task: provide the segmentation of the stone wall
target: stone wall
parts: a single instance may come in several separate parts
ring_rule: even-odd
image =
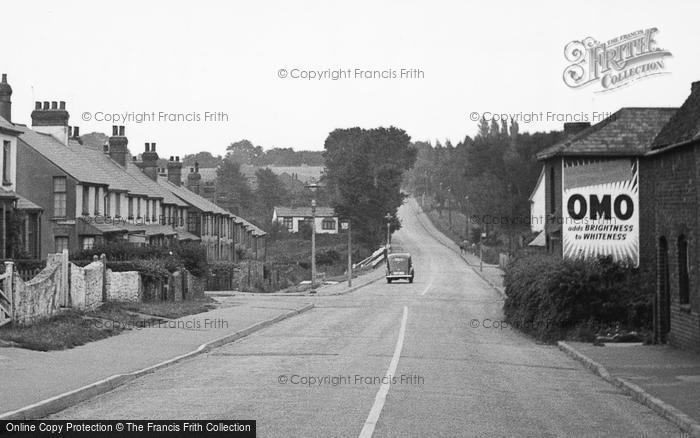
[[[104,266],[102,262],[94,262],[82,268],[71,263],[70,270],[71,279],[70,284],[70,293],[71,307],[83,310],[94,310],[102,304],[104,274],[103,270]]]
[[[143,298],[143,286],[140,273],[136,271],[118,272],[114,272],[108,268],[106,275],[106,290],[107,300],[111,301],[132,302],[140,302]]]
[[[59,304],[58,300],[62,281],[61,277],[62,271],[60,262],[53,261],[49,263],[35,278],[25,283],[17,273],[14,274],[13,285],[14,320],[21,324],[27,324],[39,319],[51,316],[59,309]]]
[[[238,268],[235,272],[233,278],[233,286],[234,290],[247,291],[255,291],[256,286],[264,285],[265,280],[264,275],[264,264],[262,261],[252,260],[243,260],[238,263]]]
[[[169,275],[168,282],[167,297],[167,301],[171,301],[178,302],[183,300],[183,276],[181,272],[177,271]]]
[[[206,285],[206,277],[198,277],[185,270],[184,273],[185,286],[186,294],[185,298],[191,298],[200,297],[204,296],[205,287]]]

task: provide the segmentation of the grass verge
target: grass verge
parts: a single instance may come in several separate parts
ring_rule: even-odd
[[[107,302],[94,311],[86,312],[75,310],[65,310],[50,318],[38,321],[30,325],[10,324],[0,327],[0,341],[16,347],[40,351],[48,351],[68,349],[117,335],[125,330],[145,326],[149,322],[165,318],[174,319],[211,310],[216,307],[216,301],[209,297],[203,297],[180,302],[131,303]]]

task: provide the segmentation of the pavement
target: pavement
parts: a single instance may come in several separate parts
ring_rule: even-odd
[[[272,301],[256,299],[235,300],[230,298],[222,307],[208,312],[168,321],[159,327],[130,329],[119,335],[67,350],[42,352],[18,348],[0,348],[0,368],[2,372],[2,390],[0,394],[0,418],[11,412],[76,390],[114,376],[135,373],[192,352],[205,344],[217,341],[255,326],[262,327],[267,322],[283,316],[292,316],[295,312],[308,309],[309,302]],[[9,416],[15,418],[24,415],[16,412]],[[44,408],[28,412],[45,412]]]
[[[647,405],[697,437],[700,437],[700,354],[682,350],[666,345],[608,344],[604,346],[595,346],[591,344],[575,342],[562,343],[563,350],[577,355],[580,361],[597,374],[626,390],[639,401]]]
[[[415,283],[377,281],[351,293],[331,296],[249,297],[273,306],[284,301],[290,309],[301,303],[314,303],[314,309],[257,331],[246,337],[129,382],[113,390],[50,416],[54,419],[256,419],[259,437],[349,437],[560,436],[683,437],[682,430],[614,385],[598,377],[553,345],[543,345],[501,324],[503,296],[427,229],[409,205],[399,209],[404,227],[394,235],[394,241],[412,253],[416,271]],[[244,297],[221,297],[221,301],[245,301]]]

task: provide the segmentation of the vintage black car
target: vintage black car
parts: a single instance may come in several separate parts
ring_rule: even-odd
[[[408,280],[409,283],[412,283],[414,278],[414,269],[412,263],[411,255],[408,253],[392,253],[387,256],[386,271],[386,277],[387,283],[391,283],[394,280],[403,279]]]

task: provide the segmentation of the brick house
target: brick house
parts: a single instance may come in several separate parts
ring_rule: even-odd
[[[666,341],[684,348],[700,351],[700,248],[700,82],[694,82],[691,88],[691,94],[654,139],[651,148],[642,160],[642,171],[645,176],[642,180],[642,237],[643,263],[656,279],[655,334],[659,341]]]
[[[589,127],[585,124],[565,124],[566,139],[542,151],[537,156],[544,166],[545,202],[546,215],[545,230],[545,247],[548,252],[563,257],[601,253],[610,254],[619,260],[630,258],[639,263],[640,245],[639,238],[640,228],[638,216],[639,182],[639,159],[650,149],[654,138],[675,112],[675,108],[622,108],[601,122]],[[623,210],[622,214],[634,213],[635,217],[621,218],[614,215],[617,210]],[[597,225],[592,234],[587,232],[589,225]],[[605,219],[605,214],[610,216],[604,225],[598,223]],[[606,191],[606,195],[596,196],[601,191]],[[626,240],[621,242],[612,239]]]
[[[36,258],[40,253],[40,246],[41,220],[43,209],[33,202],[17,193],[18,165],[17,160],[19,137],[22,133],[21,129],[12,122],[11,100],[12,89],[7,82],[7,75],[3,73],[0,83],[0,148],[0,222],[0,258]],[[19,176],[23,176],[20,169]]]

